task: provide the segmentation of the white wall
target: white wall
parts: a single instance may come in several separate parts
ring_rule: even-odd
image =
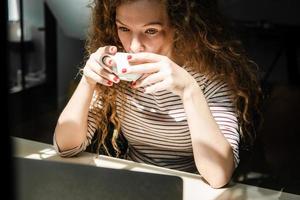
[[[88,6],[91,1],[92,0],[45,0],[52,11],[54,15],[57,20],[58,25],[60,26],[65,35],[66,35],[73,38],[81,39],[85,39],[86,34],[88,25],[90,12],[90,8]]]

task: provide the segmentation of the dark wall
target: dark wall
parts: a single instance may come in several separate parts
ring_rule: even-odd
[[[7,55],[7,28],[6,24],[8,16],[7,9],[7,1],[1,1],[0,4],[1,11],[0,12],[0,25],[1,29],[0,34],[0,43],[1,43],[0,47],[1,69],[1,90],[2,96],[1,94],[2,102],[2,109],[1,131],[1,135],[3,144],[1,146],[1,150],[3,158],[2,164],[4,163],[2,170],[5,172],[3,178],[4,182],[2,190],[4,196],[9,199],[15,199],[13,193],[13,179],[14,181],[13,174],[13,167],[11,157],[12,148],[9,136],[8,117],[7,119],[8,113],[8,79],[7,77],[8,71],[6,67],[8,62]]]
[[[65,105],[67,101],[70,97],[73,84],[74,84],[75,78],[80,68],[82,68],[84,63],[83,61],[84,57],[84,41],[66,36],[64,32],[62,31],[61,27],[57,27],[57,70],[58,100],[58,106],[61,110]],[[81,77],[77,77],[78,79]]]
[[[244,155],[245,163],[241,163],[241,168],[245,167],[247,172],[252,171],[261,173],[266,175],[265,179],[261,178],[254,180],[249,179],[245,182],[261,186],[295,193],[299,193],[300,189],[300,176],[298,172],[300,168],[300,130],[298,126],[300,117],[300,78],[299,74],[300,68],[299,64],[300,58],[299,42],[300,28],[300,1],[294,0],[265,0],[261,1],[255,0],[220,0],[220,8],[227,17],[232,20],[233,27],[237,32],[241,39],[251,59],[257,63],[261,71],[261,78],[264,91],[264,97],[262,114],[264,120],[262,126],[258,131],[256,140],[251,153]]]
[[[298,25],[300,24],[299,11],[300,5],[300,1],[296,0],[219,0],[219,4],[226,15],[238,20],[247,21],[264,20],[276,23],[283,24]]]

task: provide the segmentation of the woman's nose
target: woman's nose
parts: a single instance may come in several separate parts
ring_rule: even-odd
[[[133,37],[131,43],[130,47],[130,51],[133,53],[143,52],[145,49],[143,44],[141,40],[137,37]]]

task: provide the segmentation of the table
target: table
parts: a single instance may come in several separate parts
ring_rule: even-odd
[[[230,183],[228,187],[219,189],[214,189],[212,188],[204,182],[200,175],[163,168],[146,164],[134,162],[116,158],[84,152],[83,152],[78,156],[70,158],[63,158],[57,155],[52,145],[39,142],[16,137],[11,137],[12,144],[14,149],[13,154],[14,157],[19,157],[31,159],[50,160],[63,162],[76,163],[118,169],[124,169],[151,173],[173,175],[181,177],[183,181],[183,199],[186,200],[228,200],[226,199],[235,200],[279,199],[300,200],[300,195],[292,194],[263,188],[237,183]]]

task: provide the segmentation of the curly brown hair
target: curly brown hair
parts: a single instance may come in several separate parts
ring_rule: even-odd
[[[157,0],[165,4],[171,25],[175,32],[173,47],[174,54],[180,58],[184,58],[184,65],[192,67],[200,73],[204,74],[211,79],[224,81],[232,91],[232,93],[240,127],[240,134],[242,138],[249,141],[253,141],[255,130],[254,122],[255,117],[259,110],[261,91],[258,79],[258,72],[257,65],[247,57],[240,41],[234,38],[233,35],[226,27],[223,16],[217,10],[217,4],[215,0]],[[91,5],[92,9],[92,15],[88,38],[86,44],[87,56],[94,52],[100,47],[108,45],[116,45],[120,51],[124,50],[118,36],[115,21],[117,7],[124,2],[137,1],[139,0],[95,0]],[[112,123],[115,128],[111,140],[112,145],[118,157],[120,152],[116,141],[119,135],[120,129],[120,120],[116,113],[116,97],[118,94],[116,86],[112,87],[108,87],[98,84],[97,86],[98,100],[102,101],[103,108],[93,107],[98,114],[98,150],[102,146],[107,150],[105,143],[108,133],[107,124]]]

